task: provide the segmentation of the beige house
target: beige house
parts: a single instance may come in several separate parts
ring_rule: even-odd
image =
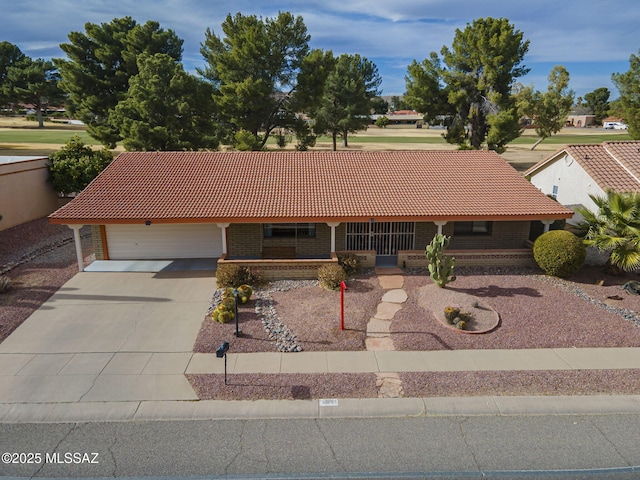
[[[424,249],[436,233],[451,235],[458,265],[530,262],[531,250],[526,247],[533,222],[549,225],[555,220],[569,218],[573,213],[542,194],[493,151],[422,151],[416,152],[133,152],[121,153],[89,186],[68,204],[50,216],[50,222],[72,227],[79,241],[79,228],[91,224],[96,258],[102,261],[204,258],[256,267],[265,278],[315,277],[320,265],[337,262],[338,252],[355,252],[367,266],[382,265],[414,266],[425,265]]]
[[[46,216],[58,208],[58,197],[48,180],[48,157],[0,156],[0,214],[2,218],[0,222],[0,231],[7,229],[25,222]]]

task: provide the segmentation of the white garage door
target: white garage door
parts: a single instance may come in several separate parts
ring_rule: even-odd
[[[162,224],[138,225],[106,225],[106,234],[109,258],[113,260],[138,259],[167,259],[190,258],[216,258],[222,254],[222,231],[216,224]]]

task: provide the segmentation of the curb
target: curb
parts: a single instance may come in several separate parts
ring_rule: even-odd
[[[418,416],[483,416],[564,415],[640,414],[640,395],[595,395],[591,396],[561,396],[555,397],[523,396],[441,397],[415,398],[333,399],[295,400],[224,401],[220,400],[196,401],[89,402],[73,403],[0,404],[0,423],[79,423],[102,422],[209,420],[236,419],[310,418],[314,419],[335,418],[407,417]]]

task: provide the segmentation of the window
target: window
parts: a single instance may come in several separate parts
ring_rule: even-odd
[[[558,193],[558,189],[559,189],[557,185],[554,185],[552,189],[552,194],[553,198],[557,198]]]
[[[491,235],[492,229],[492,222],[488,221],[472,221],[468,222],[454,222],[454,235]]]
[[[316,234],[316,223],[283,223],[281,224],[263,224],[263,230],[264,238],[315,238]]]

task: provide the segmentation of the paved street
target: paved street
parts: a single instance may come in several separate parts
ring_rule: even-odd
[[[546,478],[636,478],[640,473],[640,415],[497,415],[453,416],[446,415],[406,418],[278,419],[254,420],[131,422],[72,424],[0,424],[0,452],[40,453],[41,461],[30,464],[0,464],[0,476],[83,477],[224,476],[228,478],[434,478],[438,474],[451,478],[531,478],[534,472]],[[94,459],[97,463],[72,463],[63,463],[67,453],[89,454],[87,461]]]

